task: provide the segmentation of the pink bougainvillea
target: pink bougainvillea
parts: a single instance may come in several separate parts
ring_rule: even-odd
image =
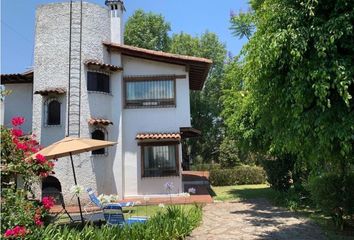
[[[14,228],[6,230],[4,234],[4,237],[9,238],[24,237],[27,233],[27,229],[23,226],[15,226]]]
[[[1,125],[1,132],[2,150],[5,154],[2,154],[2,165],[6,171],[1,171],[1,177],[5,176],[7,186],[12,184],[17,175],[23,176],[23,181],[29,185],[35,181],[40,180],[40,177],[46,177],[53,173],[54,161],[48,160],[42,155],[37,153],[41,148],[34,134],[30,135],[23,132],[21,126],[26,120],[22,117],[16,117],[11,120],[12,126],[8,127]],[[24,238],[37,228],[43,226],[45,217],[48,213],[50,208],[54,207],[54,199],[51,197],[46,197],[41,201],[30,201],[26,198],[28,189],[23,189],[9,188],[5,195],[2,190],[1,210],[2,212],[2,217],[5,216],[2,220],[2,229],[0,237],[12,239]],[[12,214],[13,209],[16,209],[17,215]],[[35,154],[37,156],[32,158]]]
[[[20,129],[12,129],[11,131],[13,136],[17,137],[21,137],[23,135],[23,131]]]
[[[18,126],[22,125],[25,121],[24,117],[17,116],[19,117],[13,117],[11,121],[13,126]]]
[[[48,210],[52,208],[54,205],[54,198],[52,197],[44,197],[42,200],[43,207]]]
[[[46,158],[42,155],[41,154],[37,154],[36,157],[36,159],[37,163],[42,164],[42,165],[47,162]]]

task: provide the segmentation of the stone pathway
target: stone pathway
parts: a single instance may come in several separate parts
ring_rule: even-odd
[[[255,199],[243,201],[208,204],[203,208],[203,221],[201,226],[194,230],[188,240],[200,239],[201,240],[213,240],[219,239],[225,240],[230,239],[247,240],[256,239],[289,240],[319,240],[326,239],[319,226],[307,219],[300,217],[296,214],[277,207],[272,206],[269,202],[264,199]]]

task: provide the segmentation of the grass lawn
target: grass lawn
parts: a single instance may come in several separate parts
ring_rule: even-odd
[[[244,185],[224,186],[212,187],[213,192],[215,193],[214,200],[222,201],[237,200],[247,199],[258,198],[265,198],[270,199],[274,193],[274,192],[268,185],[264,184],[257,184],[255,185]]]
[[[150,217],[156,214],[157,212],[166,210],[167,205],[166,204],[164,208],[157,206],[159,205],[152,205],[144,206],[139,206],[129,207],[123,208],[123,210],[125,218],[140,216],[146,216]],[[70,219],[69,218],[66,214],[64,214],[58,219],[57,219],[56,223],[62,224],[66,224],[70,223]],[[190,210],[195,205],[189,204],[182,205],[186,211]],[[79,213],[74,213],[76,214],[71,214],[71,216],[79,216]],[[84,212],[83,213],[84,218],[86,214],[85,212]]]

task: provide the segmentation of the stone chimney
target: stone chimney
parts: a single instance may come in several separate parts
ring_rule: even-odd
[[[124,30],[123,17],[123,13],[125,10],[123,1],[119,0],[106,0],[105,3],[109,8],[110,9],[111,29],[111,42],[114,43],[120,44],[124,44]]]

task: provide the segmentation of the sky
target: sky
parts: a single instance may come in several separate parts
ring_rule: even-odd
[[[249,9],[248,0],[219,0],[215,1],[189,0],[124,0],[126,10],[124,17],[124,22],[138,9],[163,15],[166,21],[171,24],[171,30],[170,34],[182,32],[188,33],[194,36],[203,34],[206,30],[216,33],[227,48],[233,55],[237,55],[242,47],[245,43],[246,39],[240,39],[233,37],[229,29],[230,24],[229,21],[230,11],[246,11]],[[53,2],[69,2],[69,0],[1,0],[1,73],[20,73],[30,68],[33,64],[34,30],[35,32],[35,10],[38,5]],[[104,0],[86,0],[86,1],[99,4],[104,6]]]

